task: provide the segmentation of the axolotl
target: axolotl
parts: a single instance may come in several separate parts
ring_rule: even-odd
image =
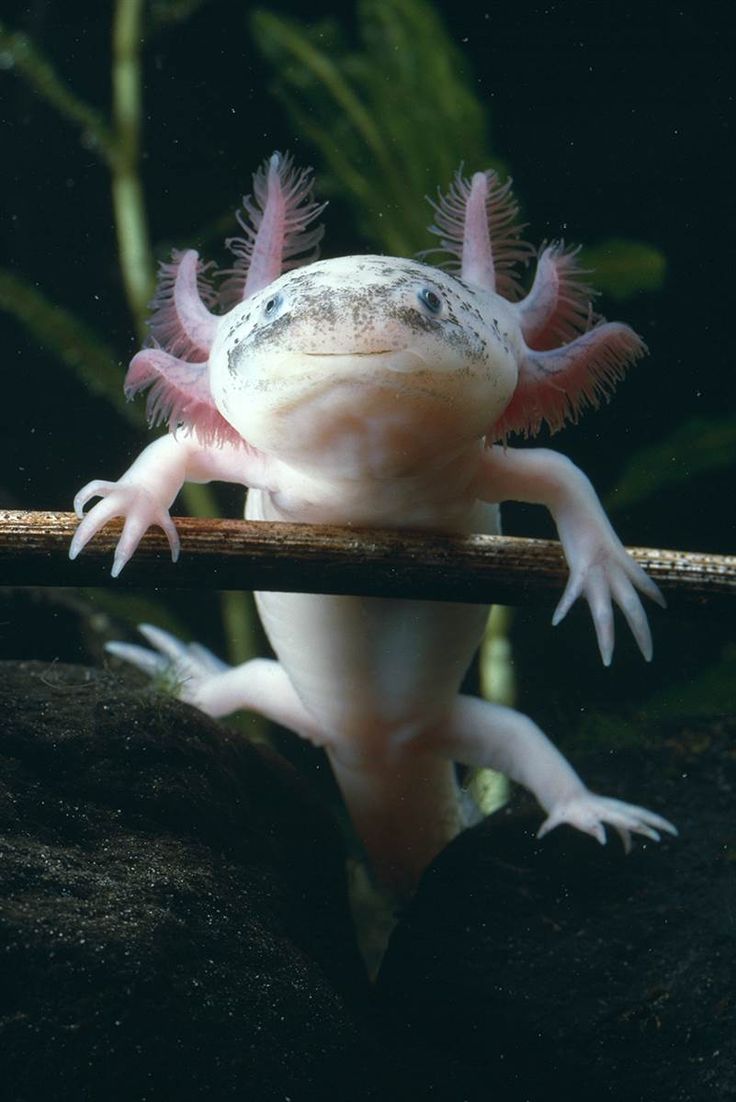
[[[228,241],[236,260],[220,277],[219,313],[211,269],[190,249],[162,265],[152,310],[150,344],[134,356],[125,381],[128,397],[147,387],[149,421],[168,421],[169,432],[149,445],[117,482],[92,481],[77,494],[74,507],[81,520],[69,551],[72,559],[113,516],[125,518],[111,571],[117,577],[150,525],[162,527],[176,560],[180,543],[169,510],[184,482],[230,481],[248,488],[245,516],[252,520],[338,524],[466,533],[500,533],[499,502],[510,500],[545,504],[553,516],[569,568],[569,580],[553,617],[556,625],[581,594],[589,603],[603,663],[610,664],[614,640],[612,602],[620,607],[646,660],[652,656],[651,635],[639,593],[661,603],[660,591],[620,543],[587,477],[563,455],[546,448],[511,448],[509,434],[535,434],[545,422],[553,432],[607,395],[626,369],[646,351],[633,329],[595,316],[576,252],[556,242],[539,250],[532,287],[524,295],[516,270],[533,252],[523,241],[511,189],[490,170],[465,178],[459,171],[447,194],[438,196],[433,227],[453,269],[381,254],[318,260],[320,205],[313,199],[311,170],[297,170],[288,156],[272,155],[253,177],[254,188],[238,216],[245,235]],[[496,769],[531,790],[546,814],[539,836],[565,822],[603,842],[610,824],[629,849],[632,832],[654,839],[676,829],[658,813],[592,792],[532,720],[505,706],[460,694],[460,684],[485,630],[487,607],[431,601],[265,592],[255,599],[276,659],[256,658],[232,669],[198,644],[187,645],[151,625],[140,628],[153,650],[130,644],[109,644],[109,650],[153,675],[173,665],[181,698],[213,717],[248,708],[324,748],[378,881],[401,895],[411,891],[423,869],[464,825],[455,764]]]

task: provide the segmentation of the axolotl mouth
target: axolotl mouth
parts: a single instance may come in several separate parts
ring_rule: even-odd
[[[372,350],[328,351],[312,350],[299,353],[306,359],[329,361],[330,371],[344,367],[349,369],[352,362],[359,360],[363,371],[373,360],[383,370],[400,373],[407,373],[421,371],[426,368],[426,360],[420,353],[406,346],[391,348],[384,348]]]
[[[320,357],[345,356],[377,356],[390,354],[396,352],[406,351],[407,349],[399,348],[401,349],[381,349],[366,351],[355,350],[338,352],[304,352],[303,354],[311,357],[316,356]]]

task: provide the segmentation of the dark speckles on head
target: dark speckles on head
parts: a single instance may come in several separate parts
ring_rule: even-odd
[[[504,409],[518,380],[516,318],[512,306],[492,293],[466,284],[441,269],[397,257],[339,257],[285,273],[222,318],[210,358],[210,382],[219,409],[231,408],[229,419],[242,436],[267,451],[302,456],[334,439],[342,450],[359,446],[360,454],[382,441],[384,421],[388,427],[386,447],[400,447],[403,463],[409,449],[439,435],[456,445],[458,438],[479,439]],[[265,308],[272,297],[280,304],[270,312]]]
[[[452,362],[478,362],[493,355],[493,348],[501,346],[508,352],[509,344],[505,321],[491,318],[487,295],[448,272],[418,262],[394,257],[358,256],[317,262],[285,274],[243,306],[226,330],[226,343],[233,354],[237,345],[243,355],[274,354],[297,355],[301,352],[335,354],[390,348],[416,347],[417,354],[435,360],[442,357],[441,348],[452,349]],[[279,312],[270,318],[265,308],[270,298],[279,298]],[[232,375],[237,371],[236,362],[228,357],[228,369]]]
[[[227,370],[229,375],[233,378],[237,378],[239,371],[239,366],[238,362],[240,358],[238,348],[227,349]]]
[[[250,352],[255,352],[262,345],[267,346],[278,343],[280,338],[287,334],[292,326],[292,318],[288,309],[273,320],[265,319],[254,324],[251,329],[246,339],[247,344]]]
[[[391,303],[386,307],[386,316],[393,320],[397,321],[412,332],[433,332],[438,333],[442,331],[442,321],[424,315],[414,308]]]

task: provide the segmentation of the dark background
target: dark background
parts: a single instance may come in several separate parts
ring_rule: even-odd
[[[667,257],[667,275],[662,291],[640,294],[624,303],[601,303],[603,311],[635,326],[652,351],[619,390],[612,404],[565,431],[553,443],[586,469],[602,495],[611,491],[629,456],[692,416],[723,416],[734,407],[732,334],[733,174],[729,152],[733,103],[733,36],[725,4],[465,3],[438,4],[489,109],[492,149],[510,167],[533,241],[562,234],[569,240],[592,243],[607,237],[633,238],[657,245]],[[290,148],[300,162],[319,164],[271,94],[272,71],[253,46],[246,21],[250,6],[213,0],[183,24],[159,33],[145,50],[145,184],[152,237],[161,247],[195,245],[198,230],[238,203],[255,166],[275,148]],[[137,346],[119,278],[106,169],[71,128],[10,70],[0,73],[3,121],[2,264],[36,282],[46,296],[73,311],[121,352],[120,377]],[[0,417],[0,506],[69,509],[74,492],[92,477],[118,477],[144,442],[12,319],[1,315],[4,383]],[[618,532],[631,543],[728,552],[734,546],[734,470],[726,467],[673,487],[615,517]],[[86,100],[106,109],[109,99],[110,4],[39,1],[5,6],[7,25],[30,33],[52,59],[60,75]],[[551,637],[545,612],[540,621],[525,613],[518,629],[535,655],[548,663],[542,678],[536,657],[530,661],[528,699],[539,704],[569,666],[568,654],[586,654],[571,683],[612,701],[637,692],[641,668],[627,641],[620,649],[620,674],[598,672],[586,620],[579,615],[566,635]],[[729,631],[715,614],[690,620],[654,616],[660,661],[655,679],[691,678],[699,660],[715,659]],[[375,248],[355,230],[348,207],[337,200],[331,204],[323,256]],[[353,27],[353,4],[278,2],[268,8],[312,21],[328,13]],[[542,512],[510,507],[506,528],[518,534],[549,534]],[[11,630],[13,645],[38,655],[40,640],[21,642],[21,625]],[[198,633],[217,643],[215,627],[205,625]],[[191,615],[194,633],[202,601]]]

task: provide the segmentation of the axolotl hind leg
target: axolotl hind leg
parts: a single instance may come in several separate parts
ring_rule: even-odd
[[[322,741],[318,728],[301,703],[286,673],[277,661],[260,658],[253,659],[235,667],[228,666],[206,648],[197,643],[185,644],[169,633],[151,625],[141,624],[138,629],[154,650],[132,644],[113,642],[106,644],[106,651],[135,666],[151,677],[170,682],[177,697],[213,717],[220,717],[242,709],[252,711],[318,744]]]
[[[566,823],[594,837],[602,844],[606,842],[605,825],[611,826],[618,832],[627,853],[631,846],[631,834],[636,833],[658,842],[661,831],[677,835],[676,828],[663,817],[644,808],[591,792],[564,757],[529,718],[507,707],[471,697],[460,696],[446,724],[432,735],[432,741],[437,750],[453,760],[469,765],[496,769],[531,791],[548,815],[538,833],[539,838],[559,825]]]
[[[105,645],[108,652],[170,686],[177,697],[215,718],[243,709],[253,711],[318,745],[324,746],[356,830],[368,854],[373,872],[383,887],[400,898],[410,894],[427,863],[461,830],[461,817],[453,764],[429,745],[378,740],[367,746],[329,737],[305,709],[283,667],[276,661],[258,658],[231,668],[198,643],[186,644],[161,629],[144,623],[138,629],[153,649],[117,641]]]

